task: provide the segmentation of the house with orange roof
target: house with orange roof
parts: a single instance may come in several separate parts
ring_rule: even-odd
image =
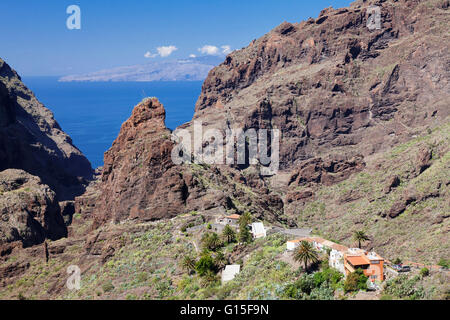
[[[227,225],[227,224],[233,226],[238,226],[240,217],[240,215],[236,214],[231,214],[233,215],[225,216],[221,217],[216,220],[218,224]]]
[[[371,282],[375,282],[376,281],[380,282],[384,281],[384,259],[375,252],[369,252],[359,249],[352,248],[344,255],[344,267],[346,276],[351,273],[356,271],[358,268],[363,270],[364,274],[368,277]]]
[[[366,276],[368,276],[371,282],[379,281],[380,282],[384,281],[384,259],[374,252],[368,252],[362,249],[356,248],[350,248],[319,237],[306,237],[287,241],[287,250],[292,251],[298,247],[301,241],[308,241],[313,245],[316,250],[323,252],[329,252],[329,265],[342,273],[346,276],[350,273],[355,271],[357,268],[361,268]]]

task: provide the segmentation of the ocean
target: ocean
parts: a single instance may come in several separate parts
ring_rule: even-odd
[[[201,91],[202,82],[197,81],[189,82],[57,82],[58,78],[52,77],[23,77],[23,81],[34,93],[38,99],[42,103],[53,112],[57,121],[65,132],[70,135],[74,143],[86,156],[95,168],[103,165],[103,155],[111,146],[118,134],[122,123],[129,118],[134,107],[145,97],[157,97],[163,104],[166,110],[166,126],[172,130],[184,123],[192,119],[196,101]]]

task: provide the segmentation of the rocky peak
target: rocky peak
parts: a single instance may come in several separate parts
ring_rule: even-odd
[[[438,119],[444,119],[449,114],[448,103],[450,88],[448,66],[449,56],[446,44],[449,40],[445,27],[449,22],[448,8],[443,1],[356,1],[349,8],[337,9],[329,8],[322,11],[319,17],[298,23],[283,23],[245,48],[235,51],[228,55],[223,63],[212,70],[203,85],[202,91],[196,105],[194,120],[203,120],[207,128],[223,130],[230,126],[251,127],[257,128],[262,124],[266,127],[280,129],[282,134],[280,149],[281,165],[284,169],[290,169],[311,158],[326,156],[334,149],[350,158],[359,154],[365,157],[398,143],[406,141],[425,127],[439,125]],[[370,30],[367,26],[367,11],[370,5],[378,5],[381,9],[381,29]],[[182,127],[191,130],[192,122]],[[263,111],[261,106],[271,106]]]
[[[59,200],[73,200],[74,197],[83,193],[86,182],[92,177],[93,171],[89,162],[81,152],[73,145],[70,137],[64,133],[54,118],[52,112],[42,105],[28,88],[22,82],[20,77],[10,66],[0,59],[0,171],[10,168],[21,169],[40,178],[55,191]]]

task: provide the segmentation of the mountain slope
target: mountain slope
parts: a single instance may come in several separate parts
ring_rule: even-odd
[[[34,95],[21,81],[20,77],[0,58],[0,171],[11,168],[20,169],[39,177],[56,192],[59,200],[70,200],[84,192],[83,184],[92,177],[93,171],[87,158],[73,145],[70,137],[64,133],[54,118],[52,112],[43,106]]]

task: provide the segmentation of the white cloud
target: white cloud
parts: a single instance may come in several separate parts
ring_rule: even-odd
[[[225,46],[221,46],[222,50],[222,53],[226,55],[230,53],[232,52],[230,51],[232,51],[230,46],[228,45],[223,45]]]
[[[144,55],[145,58],[153,58],[157,56],[157,54],[151,54],[150,50],[149,52],[148,50]]]
[[[175,46],[171,45],[169,46],[162,46],[157,48],[157,53],[152,54],[150,51],[147,51],[144,55],[145,58],[154,58],[158,56],[163,57],[168,57],[175,51],[179,49]]]
[[[196,58],[196,55],[194,54],[190,54],[189,57],[192,58]]]
[[[197,49],[203,54],[210,55],[217,55],[219,51],[219,48],[215,46],[211,45],[206,45],[201,48]]]
[[[179,49],[175,46],[171,45],[169,46],[162,46],[157,48],[158,54],[162,57],[166,57],[171,55],[174,51],[178,50]]]

